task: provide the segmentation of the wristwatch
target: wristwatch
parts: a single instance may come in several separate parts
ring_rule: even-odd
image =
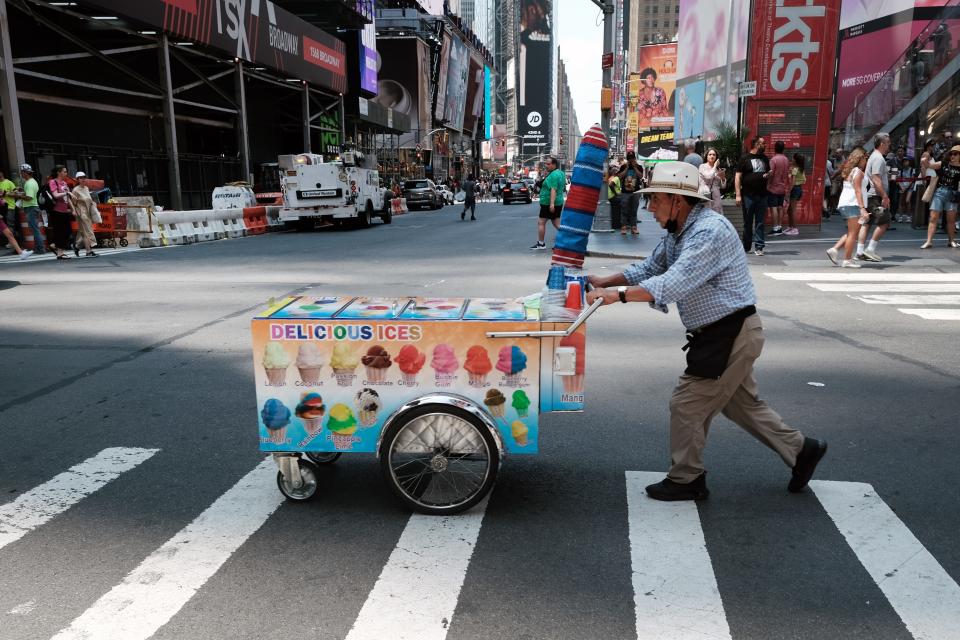
[[[617,290],[619,298],[622,303],[627,303],[626,295],[627,287],[625,286],[618,286]]]

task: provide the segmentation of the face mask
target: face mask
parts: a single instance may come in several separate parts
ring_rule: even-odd
[[[676,219],[673,215],[673,210],[671,210],[671,218],[667,222],[665,228],[667,232],[671,234],[676,235],[678,228],[678,224]]]

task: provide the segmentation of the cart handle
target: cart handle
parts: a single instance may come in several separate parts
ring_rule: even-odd
[[[577,330],[599,307],[603,305],[603,298],[598,298],[586,309],[582,312],[566,330],[532,331],[496,332],[487,332],[487,337],[492,338],[522,338],[529,337],[533,338],[554,337],[565,337],[569,336]]]

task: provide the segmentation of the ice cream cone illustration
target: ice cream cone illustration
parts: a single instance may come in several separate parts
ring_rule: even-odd
[[[322,370],[324,363],[320,350],[319,345],[312,343],[302,343],[299,348],[296,363],[300,376],[301,382],[305,385],[314,386],[319,384]]]
[[[492,415],[497,418],[501,418],[505,417],[506,399],[504,395],[497,389],[489,389],[486,394],[484,402],[491,414]]]
[[[376,423],[379,411],[382,407],[382,403],[378,392],[373,389],[367,388],[363,388],[355,395],[355,405],[358,411],[361,426],[366,427],[372,426]]]
[[[452,346],[443,343],[435,346],[432,354],[431,366],[435,372],[435,381],[447,387],[455,377],[455,373],[459,366],[459,362]]]
[[[561,376],[563,383],[564,392],[568,394],[578,394],[583,393],[584,387],[585,359],[585,336],[582,332],[577,332],[561,339],[558,346],[565,347],[574,347],[576,354],[575,375],[569,376]]]
[[[512,407],[516,410],[518,417],[527,417],[531,402],[526,393],[522,390],[515,390],[512,395]]]
[[[425,363],[427,356],[412,345],[405,345],[401,349],[395,360],[396,363],[401,372],[402,380],[405,385],[412,386],[416,384],[418,375]]]
[[[528,437],[529,429],[522,421],[516,420],[511,425],[511,434],[518,446],[523,447],[528,444]]]
[[[289,409],[279,400],[274,398],[270,398],[265,403],[261,413],[261,418],[267,431],[269,442],[281,445],[285,443],[287,428],[290,421],[291,413]]]
[[[266,343],[264,355],[262,362],[267,378],[267,384],[270,386],[282,386],[285,384],[286,373],[291,361],[290,357],[283,348],[282,343],[271,341]]]
[[[492,364],[485,348],[479,345],[474,345],[469,348],[467,352],[467,356],[464,368],[468,373],[468,381],[471,386],[478,387],[482,387],[486,384],[488,375],[492,368]]]
[[[350,408],[343,404],[336,404],[331,409],[328,416],[327,428],[331,431],[331,438],[337,450],[345,450],[349,449],[353,446],[354,438],[353,434],[357,431],[357,422]]]
[[[300,402],[295,409],[295,414],[303,422],[305,429],[309,435],[314,435],[322,429],[322,423],[326,408],[319,393],[306,392],[301,395]]]
[[[506,385],[513,387],[519,385],[519,379],[527,364],[527,357],[519,347],[515,346],[505,346],[500,349],[496,366],[497,370],[502,372],[505,376],[504,380]]]
[[[381,346],[377,345],[370,348],[361,360],[366,370],[366,378],[368,382],[375,383],[381,383],[386,381],[387,371],[392,366],[391,355]]]
[[[339,386],[351,386],[356,368],[359,365],[360,361],[348,343],[338,343],[334,347],[330,363],[331,368]]]

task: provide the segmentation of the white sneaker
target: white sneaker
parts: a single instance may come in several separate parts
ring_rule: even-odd
[[[34,252],[31,250],[22,250],[22,251],[19,256],[19,260],[23,261],[32,256]]]
[[[836,266],[840,266],[841,263],[838,250],[832,247],[825,251],[832,263]]]
[[[796,228],[787,228],[787,229],[783,231],[783,235],[795,236],[799,235],[799,230]]]
[[[840,266],[844,268],[861,268],[861,265],[859,261],[852,259],[850,260],[843,260]]]
[[[868,261],[873,262],[882,262],[882,258],[874,251],[867,249],[863,253],[863,258]]]

